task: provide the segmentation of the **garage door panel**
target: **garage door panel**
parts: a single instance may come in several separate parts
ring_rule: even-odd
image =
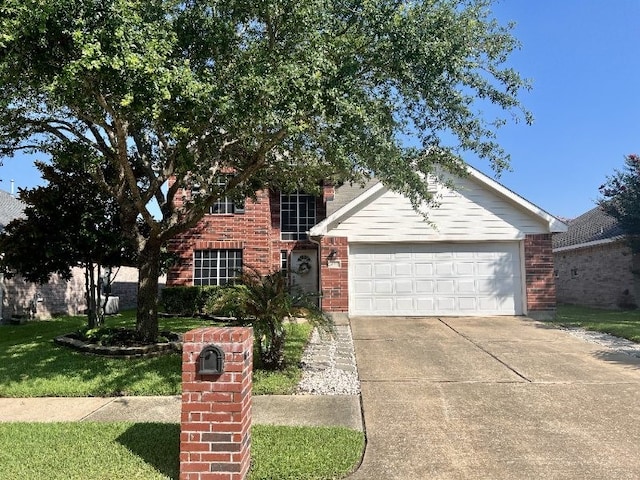
[[[435,282],[431,280],[423,280],[419,279],[415,281],[416,294],[430,294],[434,293],[434,286]]]
[[[449,297],[441,296],[436,298],[436,306],[437,310],[442,311],[446,311],[451,312],[456,310],[456,299],[453,297]]]
[[[453,263],[448,261],[443,261],[445,262],[435,264],[435,274],[439,276],[453,276],[455,272],[454,271],[454,265]]]
[[[436,280],[436,293],[443,294],[451,294],[455,292],[455,283],[453,279],[449,280]]]
[[[393,263],[389,262],[390,263],[378,263],[374,264],[373,269],[372,268],[375,277],[378,278],[382,277],[387,278],[391,277],[393,270]]]
[[[395,289],[395,293],[400,295],[405,294],[409,294],[413,293],[413,285],[414,285],[413,281],[409,280],[396,280],[394,283]]]
[[[354,288],[354,293],[359,296],[360,294],[370,295],[374,293],[374,283],[372,280],[368,280],[360,281],[356,280],[353,284]]]
[[[419,278],[422,277],[431,277],[434,272],[434,267],[432,263],[424,263],[421,261],[415,264],[415,276]]]
[[[377,294],[392,294],[393,292],[393,281],[389,280],[376,280],[374,284],[374,292]]]
[[[509,315],[522,313],[520,251],[518,242],[479,244],[426,244],[374,245],[350,244],[350,313],[358,315]]]
[[[354,266],[354,274],[355,278],[359,279],[366,278],[373,278],[373,265],[370,263],[356,263]],[[366,259],[370,261],[370,259]]]
[[[478,308],[477,299],[474,297],[458,297],[458,305],[460,310],[465,312],[476,311]]]
[[[457,283],[457,293],[464,294],[472,294],[476,292],[477,288],[476,281],[473,279],[459,279]]]
[[[396,263],[395,265],[394,272],[396,276],[412,276],[413,272],[412,264],[410,263]]]
[[[475,267],[474,269],[475,264],[473,262],[466,261],[455,264],[455,268],[456,274],[459,276],[475,276]]]
[[[403,297],[397,297],[396,299],[396,303],[395,307],[397,311],[404,312],[410,312],[414,310],[414,300],[413,298]]]

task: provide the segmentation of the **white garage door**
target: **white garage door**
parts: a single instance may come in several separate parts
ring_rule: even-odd
[[[503,243],[461,244],[395,244],[383,245],[351,244],[349,256],[349,297],[351,315],[389,315],[412,316],[447,315],[507,315],[522,314],[522,287],[519,246],[517,242]]]

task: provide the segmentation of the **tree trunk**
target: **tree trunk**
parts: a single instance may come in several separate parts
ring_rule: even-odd
[[[148,241],[139,254],[138,264],[139,272],[137,303],[137,330],[142,339],[149,342],[155,342],[157,338],[158,334],[158,279],[160,275],[160,266],[161,244],[156,242]]]
[[[93,264],[89,263],[84,264],[85,274],[85,294],[87,306],[87,325],[89,329],[97,328],[100,324],[96,309],[95,298],[94,277]]]

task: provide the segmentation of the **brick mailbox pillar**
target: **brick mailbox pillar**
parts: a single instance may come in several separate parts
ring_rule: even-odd
[[[252,328],[208,327],[190,331],[183,335],[182,402],[180,448],[180,480],[241,480],[245,478],[250,466],[250,445],[253,332]],[[219,364],[222,368],[222,374],[211,373],[209,357],[218,355]]]

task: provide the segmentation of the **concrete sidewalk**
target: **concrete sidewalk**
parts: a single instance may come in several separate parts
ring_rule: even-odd
[[[101,422],[110,421],[156,422],[180,423],[181,396],[159,397],[82,397],[78,398],[58,397],[32,398],[0,398],[0,422],[58,422],[91,421]],[[341,426],[362,431],[363,427],[359,396],[353,395],[275,395],[252,397],[253,423],[260,424],[312,426]]]

